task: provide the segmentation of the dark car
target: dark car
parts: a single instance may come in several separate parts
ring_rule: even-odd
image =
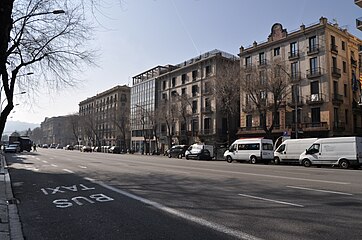
[[[20,152],[20,148],[18,144],[10,144],[4,147],[4,152],[7,153],[18,153]]]
[[[188,146],[186,145],[177,145],[173,146],[170,150],[169,148],[168,155],[169,158],[174,157],[181,158],[185,156],[185,152],[188,148]]]
[[[109,148],[108,151],[110,153],[116,154],[120,154],[121,152],[121,150],[119,146],[113,146]]]
[[[193,153],[195,154],[191,153],[186,156],[187,161],[189,159],[206,160],[211,160],[212,158],[210,151],[206,149],[200,149],[202,150],[198,153]]]

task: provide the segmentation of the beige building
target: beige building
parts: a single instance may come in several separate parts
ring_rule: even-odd
[[[78,115],[69,115],[67,116],[62,116],[47,118],[41,123],[41,129],[43,134],[43,138],[41,142],[43,144],[53,145],[57,146],[59,143],[59,146],[63,147],[69,144],[73,145],[77,144],[77,140],[76,133],[72,130],[79,125],[72,120],[77,119]]]
[[[227,139],[227,126],[226,116],[220,110],[215,97],[214,84],[223,80],[219,74],[221,70],[227,65],[239,65],[239,57],[218,50],[214,50],[183,62],[170,69],[169,71],[157,77],[157,81],[159,85],[158,104],[158,108],[164,108],[163,120],[160,127],[160,137],[162,145],[177,144],[191,144],[197,142],[203,142],[214,145],[226,143]],[[234,136],[238,126],[238,118],[233,118],[229,124],[229,130]],[[168,117],[167,124],[165,118],[166,114]]]
[[[130,105],[130,87],[124,85],[122,86],[117,86],[98,94],[79,103],[79,111],[81,131],[80,137],[82,145],[97,146],[119,146],[125,149],[129,148],[130,140],[130,129],[129,125]]]
[[[273,25],[269,36],[266,42],[254,44],[248,48],[240,47],[240,63],[242,71],[246,72],[252,66],[259,70],[266,67],[271,63],[278,61],[284,65],[289,79],[289,94],[285,94],[283,101],[279,108],[277,120],[274,124],[273,138],[287,134],[293,137],[323,137],[357,135],[362,135],[361,100],[361,94],[359,78],[360,74],[359,63],[359,47],[362,43],[360,39],[352,35],[345,29],[340,28],[337,24],[330,24],[323,16],[318,23],[307,26],[303,25],[297,30],[288,33],[279,23]],[[251,136],[265,136],[265,131],[262,130],[263,124],[270,126],[273,120],[270,110],[265,119],[261,119],[255,107],[248,107],[247,94],[242,91],[241,98],[241,114],[238,135],[242,137]],[[266,101],[271,104],[270,94],[266,93]]]

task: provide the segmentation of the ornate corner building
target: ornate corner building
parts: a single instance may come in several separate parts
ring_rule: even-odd
[[[290,86],[279,107],[275,121],[270,110],[262,120],[257,108],[247,99],[247,93],[241,89],[241,105],[240,128],[238,132],[239,137],[265,136],[264,125],[269,126],[274,122],[274,128],[272,132],[273,139],[287,134],[293,137],[323,137],[357,135],[362,135],[362,118],[360,72],[360,62],[359,48],[362,44],[361,40],[351,34],[345,29],[340,28],[336,23],[329,23],[326,18],[321,17],[318,23],[307,26],[301,25],[299,29],[289,33],[278,23],[273,25],[267,41],[260,43],[255,42],[252,46],[246,48],[240,47],[240,61],[241,71],[245,73],[252,67],[260,71],[276,60],[284,64]],[[267,91],[265,98],[267,105],[273,103]],[[252,81],[259,81],[259,79],[252,79]]]

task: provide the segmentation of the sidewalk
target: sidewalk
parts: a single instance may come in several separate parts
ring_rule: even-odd
[[[20,220],[18,215],[18,211],[16,203],[14,200],[11,184],[11,181],[4,156],[0,152],[0,240],[24,240],[22,232]]]

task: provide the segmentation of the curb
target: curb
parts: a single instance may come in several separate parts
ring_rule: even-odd
[[[8,228],[8,234],[5,233],[5,239],[14,240],[24,240],[21,223],[19,217],[17,205],[17,201],[15,201],[12,189],[10,175],[7,168],[7,164],[4,156],[0,153],[0,175],[4,175],[4,188],[3,190],[5,194],[5,199],[0,199],[0,202],[4,202],[7,207],[7,216],[5,216],[5,221],[1,221],[8,225],[7,230]]]

